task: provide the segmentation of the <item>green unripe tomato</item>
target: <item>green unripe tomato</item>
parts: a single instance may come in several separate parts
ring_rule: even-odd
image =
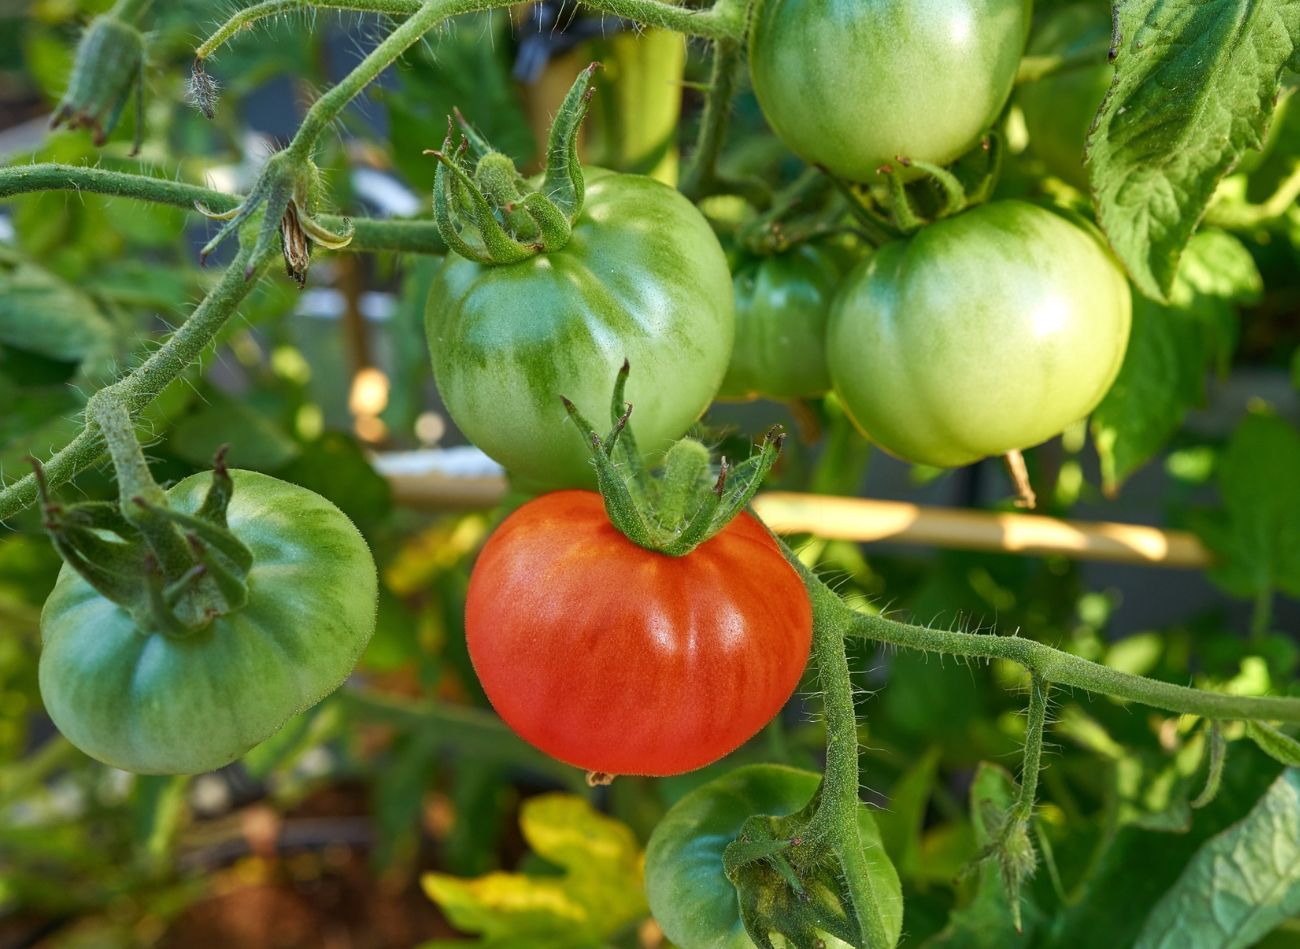
[[[830,304],[842,272],[835,255],[812,245],[804,244],[781,254],[744,261],[735,271],[733,282],[736,320],[735,342],[728,370],[718,396],[724,399],[745,399],[759,397],[781,400],[819,396],[830,388],[829,370],[826,364],[825,337]]]
[[[585,200],[565,247],[512,264],[484,265],[450,253],[431,286],[426,323],[435,377],[445,405],[462,432],[482,450],[531,485],[549,488],[594,486],[588,445],[568,417],[560,396],[569,397],[586,417],[603,430],[616,375],[625,357],[632,365],[625,398],[635,407],[630,421],[640,449],[648,455],[660,454],[695,422],[711,402],[726,371],[733,341],[734,323],[730,272],[722,249],[704,216],[678,191],[648,177],[587,169]]]
[[[1093,49],[1098,51],[1095,64],[1069,69],[1026,84],[1016,94],[1024,115],[1030,150],[1041,159],[1049,172],[1085,192],[1090,186],[1083,161],[1087,134],[1110,85],[1115,70],[1107,62],[1105,51],[1111,32],[1111,25],[1104,6],[1078,4],[1063,8],[1048,18],[1032,39],[1028,52],[1032,55],[1074,57]]]
[[[763,764],[739,767],[687,794],[670,809],[651,835],[646,852],[646,890],[651,912],[667,937],[682,949],[754,949],[741,918],[737,891],[724,874],[722,857],[727,846],[738,836],[745,820],[752,815],[787,816],[805,808],[822,780],[819,774],[783,766]],[[878,894],[886,930],[895,943],[902,928],[903,904],[899,879],[883,847],[877,826],[867,805],[859,805],[858,829],[874,891]],[[832,936],[825,936],[827,949],[837,949],[846,945]],[[786,948],[787,941],[776,935],[772,944]]]
[[[289,718],[319,702],[348,677],[376,627],[377,572],[367,544],[350,520],[328,500],[302,487],[252,471],[231,470],[235,489],[227,513],[228,527],[253,553],[247,604],[185,637],[140,630],[127,611],[99,593],[66,564],[43,608],[39,685],[48,714],[71,743],[102,762],[136,773],[200,773],[226,765],[277,731]],[[168,491],[169,505],[194,515],[203,500],[212,476],[204,472],[185,479]]]
[[[1028,21],[1026,0],[762,0],[750,31],[749,58],[754,89],[767,120],[778,137],[800,157],[843,178],[863,182],[879,180],[878,169],[886,163],[897,167],[897,156],[939,164],[950,163],[975,145],[998,116],[1010,93],[1024,44]]]
[[[1123,359],[1130,326],[1131,300],[1125,276],[1094,234],[1043,208],[1016,200],[986,204],[928,226],[909,239],[886,244],[847,276],[833,305],[827,344],[831,375],[847,412],[866,436],[902,460],[942,467],[955,467],[1040,443],[1087,415],[1110,388]]]

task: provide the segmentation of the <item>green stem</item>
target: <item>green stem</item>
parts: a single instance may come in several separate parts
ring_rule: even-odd
[[[87,404],[86,414],[88,421],[97,427],[109,451],[125,512],[129,516],[131,499],[138,497],[151,504],[162,505],[166,503],[165,494],[153,479],[136,435],[131,417],[126,408],[110,387],[94,394]]]
[[[456,15],[488,9],[503,5],[501,0],[428,0],[372,50],[350,73],[313,103],[286,150],[302,162],[308,160],[319,137],[342,111],[344,107],[401,55],[441,21]]]
[[[735,3],[723,0],[708,11],[688,8],[660,0],[593,0],[587,6],[621,17],[687,34],[712,38],[739,38],[743,29],[742,9]],[[196,49],[197,59],[208,58],[233,37],[259,20],[307,9],[327,9],[377,13],[397,17],[414,16],[429,6],[438,4],[438,0],[327,0],[265,0],[235,13]],[[486,9],[507,6],[508,0],[476,4],[472,9]],[[448,16],[470,10],[459,10],[439,15]]]
[[[265,0],[236,12],[227,20],[196,49],[195,55],[199,59],[207,59],[235,35],[263,19],[304,10],[327,9],[347,11],[379,13],[398,16],[408,16],[418,11],[422,5],[422,0],[331,0],[327,2],[315,2],[311,0]]]
[[[242,197],[179,181],[93,167],[49,163],[0,168],[0,198],[38,191],[71,190],[117,196],[189,209],[197,202],[216,212],[230,211],[242,204]],[[354,229],[353,240],[344,250],[358,252],[398,251],[431,254],[445,254],[446,247],[433,220],[386,220],[321,214],[315,218],[328,230],[343,230],[349,220]]]
[[[814,621],[813,651],[823,695],[827,733],[827,759],[820,805],[810,824],[807,840],[801,849],[829,851],[841,862],[858,929],[864,934],[868,948],[889,946],[878,895],[874,891],[858,829],[857,812],[859,805],[859,751],[856,716],[845,647],[843,605],[837,596],[826,587],[819,584],[810,588]]]
[[[1012,661],[1047,683],[1107,695],[1172,712],[1222,720],[1251,720],[1300,723],[1300,698],[1239,696],[1201,690],[1125,673],[1022,637],[966,633],[912,625],[855,611],[835,598],[838,625],[848,636],[920,651],[941,653],[959,657]],[[816,605],[835,595],[782,543],[782,548],[788,560],[800,574]]]
[[[239,205],[243,198],[199,186],[172,180],[93,167],[51,163],[41,163],[0,168],[0,199],[35,191],[73,190],[132,198],[148,202],[189,208],[199,201],[217,212],[229,210]]]
[[[683,171],[680,190],[694,201],[715,192],[717,185],[716,163],[724,141],[732,102],[735,93],[741,44],[735,39],[720,39],[714,45],[711,74],[696,144]]]
[[[1049,691],[1050,685],[1039,676],[1031,673],[1027,729],[1018,799],[1011,815],[1012,821],[1027,821],[1033,813],[1041,765],[1041,759]]]
[[[368,54],[358,66],[312,105],[286,151],[301,159],[307,159],[320,136],[346,105],[406,50],[440,22],[454,16],[508,5],[502,0],[428,0]],[[737,40],[743,27],[741,9],[721,0],[718,7],[709,11],[699,12],[654,0],[597,0],[589,5],[604,12],[656,26],[703,35],[720,35]],[[701,24],[707,24],[703,33],[698,29]]]
[[[927,628],[856,613],[844,607],[852,616],[848,635],[906,648],[972,658],[1003,659],[1017,663],[1046,682],[1133,701],[1172,712],[1226,720],[1256,720],[1300,722],[1300,699],[1279,697],[1245,697],[1205,691],[1120,672],[1031,640],[1013,636],[974,634]]]
[[[243,278],[249,252],[242,249],[186,322],[141,365],[117,382],[96,393],[95,399],[116,401],[133,417],[201,355],[257,281]],[[97,424],[90,423],[73,440],[45,463],[45,475],[51,489],[68,482],[78,473],[96,462],[102,455],[104,443]],[[0,522],[35,502],[37,496],[35,476],[30,474],[0,490]]]
[[[1108,36],[1104,42],[1092,45],[1065,55],[1058,54],[1042,55],[1027,55],[1022,58],[1015,78],[1016,85],[1039,80],[1055,75],[1093,66],[1105,65],[1110,41]]]
[[[1204,219],[1206,224],[1232,230],[1247,230],[1256,228],[1278,219],[1288,211],[1300,197],[1300,161],[1296,161],[1289,175],[1281,181],[1273,194],[1260,204],[1239,204],[1223,201],[1213,203],[1207,211]]]

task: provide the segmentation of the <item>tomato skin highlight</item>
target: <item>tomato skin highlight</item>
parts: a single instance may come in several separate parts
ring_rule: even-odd
[[[711,402],[727,368],[733,342],[734,320],[730,270],[724,253],[706,218],[678,191],[650,178],[587,168],[584,204],[565,247],[513,264],[483,265],[449,253],[431,287],[425,323],[438,390],[457,426],[477,446],[530,486],[547,489],[596,486],[587,443],[569,419],[560,397],[568,397],[588,419],[606,420],[615,377],[625,358],[631,363],[625,398],[636,407],[632,423],[640,449],[648,458],[663,452],[699,418]]]
[[[1094,234],[1043,208],[1016,200],[989,203],[929,225],[907,240],[888,243],[847,276],[832,307],[827,349],[834,386],[854,423],[879,446],[905,461],[952,468],[1044,442],[1092,411],[1112,384],[1125,355],[1131,316],[1131,296],[1125,276]]]
[[[466,604],[466,633],[471,661],[494,708],[516,733],[551,756],[577,767],[606,774],[670,775],[702,767],[735,749],[777,714],[797,686],[811,644],[811,609],[805,588],[764,527],[746,512],[686,557],[670,557],[635,546],[610,523],[599,493],[563,490],[540,497],[519,508],[499,526],[483,548],[471,576]]]
[[[749,60],[754,89],[763,112],[777,137],[803,159],[851,181],[878,182],[882,165],[898,168],[897,156],[944,165],[975,146],[997,117],[1010,94],[1025,40],[1029,16],[1025,0],[762,0],[755,13],[749,39]]]
[[[253,471],[231,470],[234,490],[227,514],[228,526],[250,549],[255,559],[248,577],[249,602],[188,636],[141,632],[128,612],[100,594],[65,564],[41,614],[42,650],[39,662],[40,691],[49,715],[71,743],[102,762],[136,773],[201,773],[226,765],[277,731],[290,717],[314,705],[340,685],[355,666],[376,625],[377,572],[367,544],[350,520],[331,502],[305,488]],[[170,505],[193,514],[202,502],[212,475],[203,472],[185,479],[167,491]]]

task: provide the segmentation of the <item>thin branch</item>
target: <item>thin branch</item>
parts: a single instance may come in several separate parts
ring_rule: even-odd
[[[709,10],[687,8],[659,0],[591,0],[586,6],[620,17],[686,34],[711,38],[739,38],[743,29],[742,12],[738,4],[723,0]],[[196,57],[201,60],[211,57],[230,39],[260,20],[306,9],[327,9],[376,13],[396,17],[414,16],[428,6],[439,5],[437,0],[325,0],[266,0],[236,12],[196,49]],[[488,9],[508,6],[509,2],[495,1],[477,4],[471,9]],[[469,9],[441,15],[449,16]]]
[[[68,190],[124,197],[193,210],[197,202],[218,213],[239,207],[244,198],[196,185],[167,179],[91,167],[60,164],[33,164],[0,169],[0,199],[30,192]],[[325,228],[343,231],[349,222],[354,229],[353,239],[343,250],[354,252],[398,251],[431,254],[445,254],[446,247],[433,220],[386,220],[321,214],[316,218]]]
[[[1023,637],[969,633],[913,625],[857,612],[842,602],[777,538],[788,560],[800,574],[816,604],[834,596],[844,635],[910,649],[975,659],[1003,659],[1017,663],[1044,682],[1141,703],[1162,710],[1220,720],[1249,720],[1300,723],[1300,698],[1240,696],[1202,690],[1121,672]]]

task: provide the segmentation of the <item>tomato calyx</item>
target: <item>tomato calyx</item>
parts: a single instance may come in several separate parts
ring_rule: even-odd
[[[226,514],[233,492],[233,482],[225,463],[225,447],[216,453],[210,486],[196,514],[189,514],[169,507],[165,492],[152,480],[125,410],[111,401],[93,398],[89,407],[108,443],[120,489],[120,503],[90,502],[64,505],[51,496],[40,461],[30,459],[35,472],[46,531],[60,556],[100,594],[127,610],[142,630],[183,637],[208,625],[213,619],[243,607],[248,597],[247,576],[253,564],[252,552],[227,527]]]
[[[849,200],[850,211],[861,226],[870,233],[894,239],[912,234],[928,224],[952,216],[989,199],[997,182],[1003,153],[1001,136],[991,131],[975,147],[949,165],[943,166],[902,155],[876,169],[883,185],[872,187],[836,180],[837,185]]]
[[[741,920],[754,944],[772,949],[771,933],[780,934],[795,946],[818,945],[825,935],[831,935],[851,945],[865,945],[859,925],[849,908],[852,902],[839,861],[816,845],[815,835],[809,833],[822,796],[820,790],[802,811],[786,816],[752,816],[745,820],[738,835],[723,852],[723,872],[737,890]]]
[[[454,121],[449,118],[447,135],[440,149],[426,151],[438,160],[434,188],[434,211],[436,226],[449,248],[467,259],[486,264],[510,264],[565,247],[571,236],[572,226],[583,205],[585,181],[577,151],[578,133],[594,90],[590,83],[599,63],[592,63],[581,72],[560,106],[549,133],[544,176],[536,187],[520,174],[509,157],[494,149],[456,110]]]
[[[342,232],[334,232],[320,224],[315,216],[321,202],[322,186],[319,170],[313,161],[286,150],[272,155],[257,182],[242,204],[226,212],[215,212],[200,202],[195,202],[195,208],[207,218],[225,223],[200,252],[200,264],[232,233],[240,232],[240,240],[244,240],[243,228],[248,224],[253,248],[245,269],[245,279],[249,279],[271,251],[272,244],[278,232],[287,275],[301,288],[305,285],[313,244],[336,250],[349,245],[353,235],[350,222]]]
[[[145,42],[143,34],[133,25],[110,11],[95,18],[87,28],[78,45],[74,68],[68,87],[51,120],[51,129],[66,125],[69,129],[90,128],[95,146],[102,145],[115,128],[133,92],[136,105],[136,128],[131,155],[138,153],[142,140],[144,118],[143,101],[143,74],[145,59]]]
[[[662,473],[656,478],[643,463],[628,422],[633,408],[623,397],[631,365],[625,360],[616,378],[611,405],[611,430],[602,438],[568,398],[561,397],[567,411],[589,444],[605,509],[615,527],[637,546],[671,556],[685,556],[719,532],[745,508],[778,458],[786,435],[781,426],[773,426],[765,435],[755,455],[734,466],[723,456],[715,470],[706,447],[696,439],[684,438],[673,444],[666,453]]]

